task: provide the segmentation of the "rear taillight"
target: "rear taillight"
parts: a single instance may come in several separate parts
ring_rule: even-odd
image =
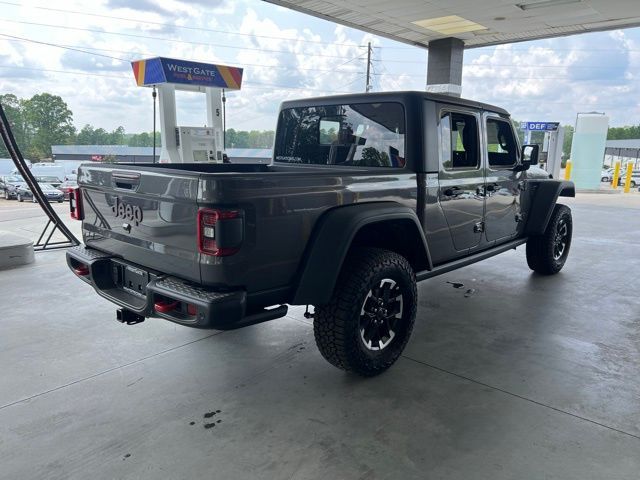
[[[81,264],[80,264],[73,268],[73,271],[76,275],[81,276],[85,276],[89,275],[90,271],[87,265]]]
[[[180,303],[176,300],[165,299],[161,299],[154,303],[154,308],[157,312],[164,313],[168,313],[174,310],[179,307]]]
[[[232,255],[238,252],[243,238],[243,229],[242,218],[238,210],[202,209],[198,210],[198,246],[200,253],[219,257]]]
[[[78,220],[83,220],[84,218],[82,195],[80,188],[74,188],[69,191],[70,213],[71,218]]]

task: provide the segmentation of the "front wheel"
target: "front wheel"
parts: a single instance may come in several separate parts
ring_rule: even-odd
[[[18,202],[23,202],[23,197],[19,194],[18,193],[17,198]]]
[[[632,180],[630,183],[630,187],[633,188],[637,187],[636,186],[636,182]]]
[[[397,253],[380,249],[364,248],[348,256],[337,282],[333,296],[327,305],[315,307],[314,332],[316,343],[323,357],[336,367],[364,376],[374,376],[387,370],[398,358],[404,349],[413,329],[417,305],[417,291],[415,275],[408,261]]]
[[[565,205],[560,204],[556,204],[546,229],[542,235],[533,236],[528,239],[526,246],[527,263],[532,270],[543,275],[549,275],[558,273],[563,267],[566,261],[570,248],[572,237],[572,218],[570,208]]]

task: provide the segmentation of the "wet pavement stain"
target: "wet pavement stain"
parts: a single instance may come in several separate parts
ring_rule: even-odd
[[[214,416],[221,413],[221,410],[217,409],[206,413],[203,416],[204,419],[212,419],[209,423],[205,423],[204,426],[205,429],[210,429],[216,426],[216,424],[219,424],[223,421],[220,419],[216,419],[218,420],[213,419]],[[195,423],[194,421],[192,424]]]

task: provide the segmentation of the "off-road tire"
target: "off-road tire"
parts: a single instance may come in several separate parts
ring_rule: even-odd
[[[563,268],[570,250],[572,235],[572,217],[570,208],[565,205],[560,204],[556,204],[546,229],[542,235],[533,236],[528,239],[526,246],[526,254],[528,266],[534,271],[540,274],[547,275],[556,274]],[[563,230],[563,225],[566,226],[566,234],[564,238],[565,244],[561,254],[558,257],[559,237],[560,233],[558,229]]]
[[[397,253],[381,249],[363,248],[351,253],[347,258],[338,279],[332,298],[326,305],[316,306],[314,318],[314,333],[317,346],[325,359],[338,368],[364,376],[374,376],[387,370],[398,358],[404,349],[413,329],[417,305],[417,293],[415,273],[407,260]],[[386,346],[377,351],[373,351],[366,346],[361,329],[361,315],[366,300],[371,292],[387,279],[396,283],[401,300],[399,317],[395,323],[394,335]]]

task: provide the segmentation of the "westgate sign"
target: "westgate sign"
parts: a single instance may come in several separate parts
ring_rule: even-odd
[[[221,88],[238,91],[241,87],[243,72],[243,68],[166,58],[159,57],[131,62],[134,75],[138,86],[149,86],[165,84],[177,84],[188,88],[207,87]]]

